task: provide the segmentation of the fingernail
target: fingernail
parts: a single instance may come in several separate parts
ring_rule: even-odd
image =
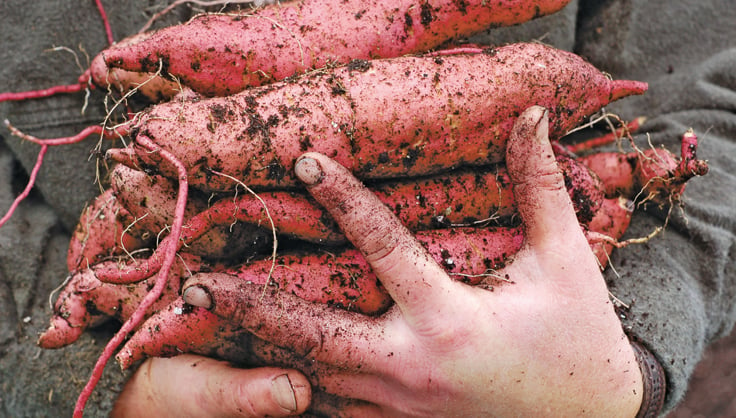
[[[307,185],[314,185],[319,183],[323,176],[321,165],[315,160],[308,157],[298,159],[294,168],[295,173],[298,178]]]
[[[191,305],[208,309],[212,308],[212,298],[208,291],[202,287],[196,285],[188,288],[184,290],[182,297],[186,303]]]
[[[273,378],[271,386],[271,391],[273,398],[281,408],[291,413],[296,412],[297,408],[296,401],[296,396],[293,387],[287,374],[283,374]]]

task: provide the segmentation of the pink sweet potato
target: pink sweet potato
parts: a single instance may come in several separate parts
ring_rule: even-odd
[[[147,232],[155,238],[162,239],[166,236],[165,232],[173,220],[173,215],[176,202],[176,184],[169,179],[158,175],[152,175],[118,164],[113,170],[110,176],[111,187],[118,201],[136,220],[136,228]],[[228,221],[214,226],[191,238],[190,226],[184,229],[184,251],[208,259],[222,259],[236,256],[247,258],[271,247],[271,234],[251,223],[235,223],[232,218]],[[185,215],[189,219],[207,208],[209,202],[204,197],[198,196],[188,199]]]
[[[84,330],[110,318],[127,320],[138,307],[152,285],[148,280],[131,285],[121,286],[101,282],[96,278],[95,269],[115,262],[107,261],[96,266],[79,271],[72,275],[59,294],[54,306],[54,315],[51,320],[51,326],[39,337],[38,344],[44,348],[59,348],[75,342]],[[179,293],[181,279],[190,269],[199,270],[199,262],[196,258],[183,256],[171,272],[163,296],[147,309],[147,316],[171,303]]]
[[[679,160],[665,148],[649,149],[625,154],[616,152],[606,153],[598,153],[580,157],[580,161],[587,166],[601,178],[605,192],[608,196],[623,195],[640,198],[640,202],[651,200],[660,205],[667,205],[678,202],[685,188],[686,182],[692,177],[705,175],[708,170],[707,163],[702,160],[698,160],[696,156],[697,146],[697,136],[690,130],[683,135],[681,142],[681,156]]]
[[[597,258],[602,270],[608,265],[609,257],[615,246],[614,244],[623,236],[629,226],[634,206],[631,200],[624,197],[603,199],[601,208],[595,215],[588,225],[584,230],[587,235],[589,244]]]
[[[121,205],[114,195],[112,190],[108,189],[83,210],[80,220],[71,238],[67,258],[68,271],[73,272],[90,267],[109,257],[123,254],[138,249],[146,244],[147,238],[144,231],[128,228],[134,221],[134,217]]]
[[[372,315],[380,314],[392,303],[387,293],[380,285],[362,255],[354,248],[335,253],[282,255],[278,258],[276,269],[271,272],[271,260],[260,260],[235,267],[217,267],[213,273],[198,273],[223,281],[237,281],[239,286],[267,286],[264,291],[272,292],[285,291],[313,302],[322,303]],[[168,356],[186,352],[209,355],[216,354],[225,358],[237,357],[243,349],[233,342],[246,337],[243,330],[233,326],[231,322],[200,308],[187,307],[179,298],[172,307],[150,317],[123,347],[117,357],[121,367],[126,368],[147,356]],[[493,286],[504,283],[508,279],[497,274],[521,247],[523,240],[520,228],[457,228],[453,229],[420,232],[416,235],[436,260],[455,279],[473,285]],[[617,240],[628,227],[632,206],[624,199],[606,199],[586,230]],[[603,268],[608,262],[608,256],[613,247],[596,236],[590,243]]]
[[[257,89],[248,90],[233,96],[186,102],[173,101],[155,106],[141,115],[131,126],[139,138],[146,137],[170,152],[187,167],[190,184],[203,190],[233,190],[233,181],[217,173],[235,177],[250,186],[283,187],[297,185],[292,173],[293,162],[305,151],[318,151],[333,157],[363,179],[425,175],[464,165],[488,164],[502,160],[507,136],[518,114],[531,105],[542,105],[550,110],[550,132],[553,139],[559,138],[583,119],[611,101],[646,91],[646,84],[632,81],[613,81],[573,54],[538,44],[514,44],[482,53],[353,62],[348,66]],[[136,152],[111,150],[109,156],[132,166],[157,167],[170,176],[174,174],[154,153],[138,150],[137,140],[133,145]]]
[[[395,57],[431,50],[454,38],[462,38],[492,27],[513,25],[556,12],[567,4],[570,0],[506,0],[490,2],[481,0],[452,1],[448,0],[378,2],[370,0],[299,0],[234,14],[208,14],[198,16],[186,23],[147,34],[140,34],[114,45],[97,56],[91,65],[91,74],[95,84],[103,86],[110,81],[127,86],[139,83],[142,73],[154,73],[161,69],[166,77],[174,77],[184,85],[206,95],[227,95],[239,92],[249,87],[280,80],[312,69],[346,63],[353,59],[369,59]],[[126,70],[107,74],[109,68]],[[129,76],[137,79],[132,83],[127,80]]]
[[[336,253],[283,255],[278,257],[276,268],[270,276],[272,260],[259,260],[237,267],[218,267],[213,274],[225,280],[236,280],[248,285],[266,286],[272,291],[286,291],[313,302],[324,303],[367,314],[375,315],[385,311],[392,302],[363,257],[357,250],[347,249]],[[444,268],[458,280],[472,284],[484,283],[488,287],[505,280],[494,275],[494,269],[500,269],[521,246],[523,238],[518,228],[458,228],[419,232],[417,237]],[[198,311],[183,326],[176,312],[170,309],[161,312],[148,319],[132,337],[121,351],[118,358],[123,368],[146,356],[170,355],[187,350],[198,353],[211,353],[223,339],[230,338],[232,329],[223,326],[227,321],[213,321],[211,317]],[[181,333],[187,334],[186,340],[181,338]]]

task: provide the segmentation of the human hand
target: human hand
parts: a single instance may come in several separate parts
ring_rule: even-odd
[[[543,109],[535,106],[522,114],[514,128],[507,149],[507,166],[514,185],[514,195],[524,226],[525,244],[511,264],[498,273],[513,281],[490,291],[453,281],[379,200],[340,165],[320,154],[306,154],[296,165],[297,176],[308,185],[309,192],[332,214],[350,240],[362,252],[396,303],[384,316],[374,318],[306,302],[282,293],[264,293],[262,287],[231,280],[191,279],[185,286],[184,299],[244,326],[259,337],[318,361],[312,373],[321,389],[341,397],[368,401],[343,414],[369,413],[379,415],[556,415],[635,416],[642,399],[642,377],[633,351],[610,302],[605,282],[576,218],[547,137],[548,119]]]
[[[112,417],[168,416],[185,417],[233,417],[288,416],[303,413],[311,402],[311,387],[306,378],[298,371],[273,368],[237,369],[224,362],[204,357],[186,354],[170,358],[151,358],[144,362],[127,384],[116,402]]]

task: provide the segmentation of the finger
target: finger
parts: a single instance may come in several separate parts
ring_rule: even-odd
[[[405,394],[401,387],[398,388],[389,384],[385,377],[372,374],[347,372],[334,369],[330,371],[318,371],[320,388],[325,391],[341,398],[361,400],[370,404],[385,405],[401,405],[408,408],[412,407],[406,403],[412,397]]]
[[[358,418],[362,417],[373,418],[384,416],[378,406],[359,400],[342,398],[317,390],[314,394],[314,398],[312,406],[309,411],[314,413],[318,416],[342,418],[340,417]]]
[[[542,107],[534,106],[522,113],[512,129],[506,151],[506,164],[512,181],[514,197],[519,212],[524,224],[527,245],[532,247],[549,248],[553,246],[559,247],[560,237],[570,237],[576,241],[572,243],[567,242],[567,248],[575,248],[575,244],[579,244],[585,241],[575,214],[573,206],[565,187],[563,175],[556,162],[548,136],[549,121],[547,111]]]
[[[368,407],[374,407],[379,406],[383,414],[389,416],[430,415],[437,414],[437,410],[428,410],[428,397],[416,397],[416,388],[404,383],[397,383],[382,376],[364,373],[354,373],[337,370],[330,372],[318,372],[320,389],[341,399],[349,399],[361,402],[356,405]]]
[[[240,369],[231,367],[228,363],[193,355],[183,355],[171,358],[153,358],[146,361],[127,384],[114,407],[112,417],[145,416],[188,416],[235,417],[288,416],[304,412],[311,402],[311,387],[306,377],[297,371],[274,368]]]
[[[357,367],[371,369],[374,365],[371,359],[381,354],[380,343],[388,335],[379,329],[380,320],[320,304],[308,302],[289,293],[235,279],[231,276],[219,273],[200,273],[189,279],[184,285],[182,297],[187,303],[208,309],[213,313],[251,332],[259,338],[290,349],[299,356],[306,357],[342,367]]]
[[[374,385],[384,383],[375,373],[371,373],[366,369],[354,372],[346,372],[345,368],[332,366],[325,363],[304,358],[287,349],[279,347],[258,338],[254,338],[251,344],[253,363],[298,369],[308,376],[314,388],[312,395],[312,404],[308,411],[316,413],[320,416],[339,417],[376,417],[381,416],[379,407],[362,399],[387,399],[369,395],[365,392],[375,393],[382,388],[374,389]],[[360,386],[364,382],[370,384],[370,389],[362,390]],[[370,376],[367,380],[359,380],[353,376]],[[340,382],[346,382],[348,387],[341,387]],[[348,397],[344,397],[344,393],[350,393]]]
[[[454,284],[411,233],[380,200],[344,167],[323,155],[315,153],[306,153],[295,163],[295,175],[306,184],[309,191],[318,202],[329,211],[347,237],[363,254],[382,283],[409,321],[414,317],[421,317],[423,311],[441,306]]]

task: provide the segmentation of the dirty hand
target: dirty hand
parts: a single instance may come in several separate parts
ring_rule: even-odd
[[[438,415],[521,416],[558,415],[635,416],[641,402],[642,378],[632,349],[611,304],[604,279],[578,223],[547,137],[549,120],[543,108],[533,107],[522,114],[514,128],[507,149],[507,167],[513,182],[515,200],[524,225],[525,244],[511,264],[498,273],[512,281],[490,290],[453,281],[384,205],[344,168],[323,155],[310,153],[298,160],[295,171],[314,197],[327,208],[356,247],[362,252],[396,303],[385,315],[375,318],[307,302],[282,293],[264,295],[262,287],[235,281],[220,281],[192,278],[185,286],[185,299],[243,325],[257,336],[315,361],[310,374],[319,388],[338,396],[363,401],[349,406],[344,415],[360,414],[434,416]]]

